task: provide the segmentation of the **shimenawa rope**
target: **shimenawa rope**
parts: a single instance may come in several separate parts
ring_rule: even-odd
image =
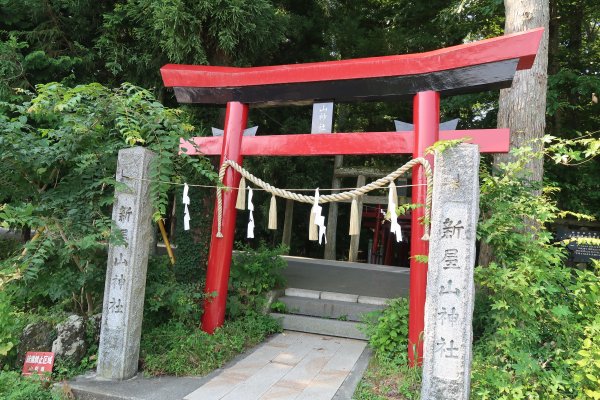
[[[319,196],[319,204],[347,200],[351,200],[356,197],[367,193],[373,190],[380,189],[392,182],[405,173],[411,168],[417,165],[421,165],[425,174],[427,183],[427,190],[425,206],[425,214],[426,222],[424,228],[424,234],[421,240],[429,240],[429,222],[431,209],[432,195],[432,172],[430,164],[425,158],[420,157],[411,160],[396,170],[384,177],[361,187],[345,192]],[[314,203],[314,196],[309,196],[296,193],[275,187],[253,175],[234,161],[232,160],[225,160],[220,169],[219,174],[219,180],[223,182],[226,170],[230,167],[242,175],[243,177],[269,193],[287,199],[310,204]],[[222,239],[222,218],[223,214],[222,195],[222,188],[217,188],[217,203],[218,209],[217,232],[216,236]]]

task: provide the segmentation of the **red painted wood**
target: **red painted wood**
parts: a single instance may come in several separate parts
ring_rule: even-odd
[[[310,82],[329,81],[422,74],[513,59],[519,59],[518,69],[529,69],[533,63],[543,31],[543,27],[523,32],[423,53],[312,63],[272,66],[239,68],[231,67],[168,64],[160,69],[166,87],[212,87],[216,88]]]
[[[421,239],[424,233],[424,226],[420,223],[424,215],[424,207],[412,210],[411,221],[410,274],[409,319],[408,351],[409,361],[412,366],[422,364],[423,346],[424,317],[427,277],[427,264],[420,263],[415,260],[414,255],[421,255],[427,256],[429,252],[429,242]],[[439,117],[440,97],[438,92],[427,91],[419,93],[414,98],[413,116],[415,129],[413,154],[413,158],[423,157],[426,149],[438,140],[439,134]],[[425,204],[427,191],[425,186],[414,186],[412,190],[412,203]],[[426,178],[422,168],[418,166],[413,168],[412,183],[425,184]],[[426,157],[433,167],[433,157],[429,155]]]
[[[223,201],[222,238],[216,238],[217,228],[217,206],[215,201],[215,207],[207,271],[206,285],[205,292],[209,294],[217,295],[206,301],[204,305],[204,313],[202,317],[202,329],[206,332],[211,333],[224,322],[227,292],[235,228],[237,190],[223,191]],[[221,164],[227,159],[233,160],[240,164],[242,163],[241,143],[243,132],[247,125],[248,106],[237,102],[227,103],[224,134],[222,138]],[[238,187],[241,175],[229,167],[224,177],[223,184],[229,187]]]
[[[281,135],[266,136],[244,137],[242,141],[241,152],[244,156],[261,156],[268,155],[275,156],[348,155],[381,154],[411,154],[413,150],[414,132],[377,132],[355,133]],[[443,140],[456,139],[466,137],[472,138],[471,143],[479,144],[481,153],[497,153],[508,152],[509,146],[509,129],[480,129],[478,130],[463,130],[441,131],[439,136]],[[196,137],[191,139],[196,146],[182,140],[181,145],[182,151],[190,155],[220,155],[224,137]]]

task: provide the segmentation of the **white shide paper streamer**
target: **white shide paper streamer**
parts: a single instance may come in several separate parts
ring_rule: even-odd
[[[190,214],[188,208],[188,207],[190,203],[190,199],[188,195],[189,187],[187,183],[184,183],[183,196],[182,202],[184,205],[184,230],[187,230],[186,231],[190,229]]]
[[[247,230],[247,238],[254,238],[254,229],[255,225],[253,215],[254,206],[252,202],[253,194],[252,188],[248,187],[248,204],[247,208],[249,211],[249,220]]]
[[[399,242],[402,240],[402,236],[401,227],[397,220],[398,215],[397,214],[397,205],[394,200],[394,195],[395,185],[390,184],[389,190],[388,201],[388,210],[390,213],[390,217],[391,225],[390,232],[395,234],[397,242]]]
[[[312,210],[315,215],[315,219],[314,220],[319,229],[319,234],[318,232],[319,240],[320,245],[324,239],[325,244],[327,243],[326,238],[326,234],[325,217],[321,215],[322,207],[318,204],[319,198],[319,190],[318,187],[315,191],[314,204]]]

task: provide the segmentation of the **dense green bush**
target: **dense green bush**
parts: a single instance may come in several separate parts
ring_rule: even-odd
[[[286,265],[286,261],[280,257],[287,250],[282,246],[270,249],[262,242],[258,249],[254,250],[248,247],[243,247],[241,251],[234,254],[231,266],[231,275],[227,306],[227,314],[233,318],[249,313],[260,312],[265,304],[266,298],[265,294],[272,289],[283,286],[284,281],[281,272]]]
[[[180,156],[178,152],[180,137],[189,137],[194,128],[186,122],[182,112],[164,107],[146,90],[126,83],[113,90],[96,83],[70,88],[57,82],[37,86],[37,93],[20,104],[0,103],[0,226],[7,228],[45,229],[39,239],[26,243],[27,253],[23,256],[19,253],[0,262],[0,290],[9,282],[15,281],[11,290],[15,301],[29,309],[41,305],[58,304],[67,310],[89,315],[97,311],[101,303],[106,261],[106,245],[109,240],[119,241],[117,234],[111,234],[111,207],[114,197],[116,162],[119,149],[141,144],[158,154],[150,168],[152,205],[155,220],[166,214],[169,185],[162,182],[179,179],[184,165],[209,183],[217,177],[206,158]]]
[[[479,225],[479,234],[482,240],[492,244],[494,251],[494,261],[489,265],[476,268],[476,283],[479,287],[475,326],[476,337],[472,377],[472,398],[477,399],[541,399],[590,398],[589,394],[600,389],[597,378],[590,379],[599,363],[597,344],[590,337],[597,326],[597,315],[600,308],[600,277],[598,267],[581,270],[564,267],[564,245],[552,243],[552,234],[545,227],[561,214],[550,198],[552,190],[547,188],[538,196],[526,177],[525,170],[527,161],[536,155],[525,147],[516,151],[517,161],[502,166],[502,171],[493,175],[487,170],[482,170],[481,201],[482,220]],[[582,368],[589,368],[589,373],[582,373]]]
[[[409,367],[407,354],[408,342],[408,324],[409,304],[407,298],[397,298],[389,301],[385,310],[366,314],[363,329],[368,338],[369,345],[374,351],[374,355],[365,374],[354,393],[353,400],[384,400],[389,399],[416,400],[420,398],[421,369]]]
[[[203,277],[182,282],[178,281],[173,268],[167,256],[157,256],[149,258],[146,286],[144,309],[144,326],[153,327],[172,320],[188,326],[193,326],[199,323],[202,312],[202,307],[204,283]]]
[[[409,307],[407,298],[397,298],[389,301],[385,310],[373,314],[367,315],[367,321],[364,329],[369,341],[370,347],[375,350],[376,354],[380,357],[389,361],[397,365],[407,364],[408,332],[408,321]]]

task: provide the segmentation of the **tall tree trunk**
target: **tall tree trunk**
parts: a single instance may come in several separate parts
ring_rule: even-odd
[[[558,73],[560,69],[559,47],[560,43],[560,25],[561,25],[558,2],[554,1],[550,3],[549,35],[548,64],[548,75],[551,76]],[[552,136],[560,136],[562,129],[564,116],[562,110],[558,107],[549,121]]]
[[[505,35],[544,26],[545,29],[535,61],[531,69],[516,72],[511,88],[500,90],[498,120],[498,128],[509,128],[511,133],[510,144],[511,149],[531,145],[531,140],[543,137],[545,128],[548,52],[549,0],[504,0],[506,18],[505,25]],[[543,176],[543,159],[533,159],[528,165],[530,173],[527,178],[533,181],[541,181]],[[493,250],[482,242],[479,261],[479,265],[487,265],[492,259]],[[495,154],[494,159],[494,166],[512,161],[512,154]],[[537,141],[533,146],[534,150],[542,150],[542,141]]]

